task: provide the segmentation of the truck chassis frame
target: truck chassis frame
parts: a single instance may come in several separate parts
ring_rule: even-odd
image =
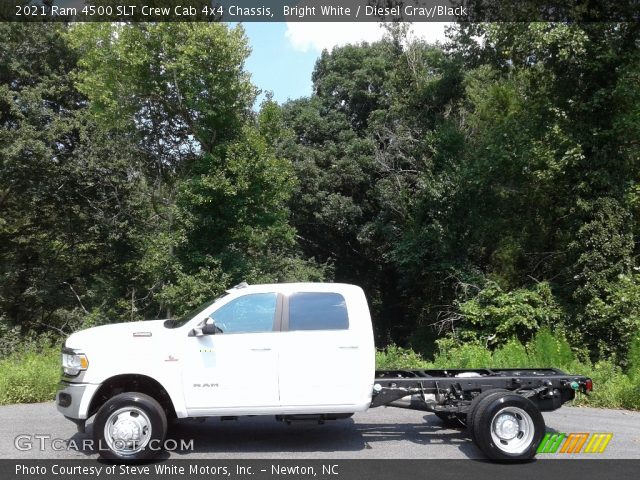
[[[574,399],[577,391],[588,393],[592,388],[591,380],[583,376],[567,374],[560,370],[551,368],[529,369],[504,369],[390,370],[376,371],[374,386],[374,396],[370,407],[390,406],[435,412],[466,414],[473,399],[483,392],[498,389],[507,390],[525,397],[532,401],[540,411],[551,411],[561,407],[563,403]],[[401,400],[411,396],[411,401]]]
[[[533,458],[546,428],[541,412],[556,410],[564,403],[574,399],[577,392],[588,393],[593,387],[591,379],[583,376],[567,374],[563,371],[551,368],[536,369],[386,370],[376,372],[371,408],[387,406],[431,412],[440,418],[447,427],[466,427],[475,444],[491,459],[505,461],[513,460],[521,461]]]

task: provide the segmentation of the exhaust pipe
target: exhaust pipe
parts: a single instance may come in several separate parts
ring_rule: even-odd
[[[435,394],[424,394],[424,401],[421,395],[412,395],[403,397],[387,404],[387,406],[399,408],[431,412],[435,412],[436,403]]]

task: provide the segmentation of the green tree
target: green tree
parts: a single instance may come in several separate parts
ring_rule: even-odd
[[[570,313],[569,320],[573,332],[582,332],[579,341],[586,342],[597,353],[600,334],[585,307],[595,301],[607,301],[607,292],[620,274],[629,274],[638,251],[633,238],[638,219],[630,202],[638,174],[638,157],[629,135],[634,136],[633,122],[638,108],[635,96],[630,93],[638,67],[637,26],[632,24],[535,24],[492,24],[473,27],[474,35],[482,31],[485,41],[482,55],[476,55],[467,82],[467,103],[460,112],[468,125],[467,135],[470,146],[460,203],[465,226],[459,233],[471,261],[487,275],[508,288],[526,286],[531,279],[552,281],[553,287]],[[460,44],[469,44],[469,31],[461,28]],[[609,351],[625,347],[610,339]],[[613,320],[608,326],[615,332]],[[472,204],[471,198],[483,200]]]
[[[269,113],[278,111],[267,103],[258,118],[250,111],[256,92],[243,66],[249,51],[242,26],[231,28],[222,23],[202,24],[167,23],[162,24],[90,24],[74,28],[70,37],[80,56],[77,76],[79,89],[89,97],[91,111],[98,123],[129,140],[146,166],[142,172],[156,223],[148,228],[139,245],[141,256],[139,267],[145,288],[139,290],[142,297],[160,302],[159,307],[170,315],[200,302],[201,297],[218,295],[229,282],[302,279],[321,274],[296,253],[295,231],[289,226],[289,215],[286,205],[293,187],[290,163],[275,156],[274,145],[278,132],[278,119]]]
[[[119,151],[115,139],[101,132],[86,115],[86,98],[75,89],[70,73],[78,59],[65,40],[66,26],[37,24],[1,24],[0,32],[5,40],[0,55],[0,317],[26,331],[63,330],[76,327],[92,304],[90,297],[96,290],[96,274],[111,280],[123,274],[122,266],[128,259],[132,227],[138,219],[135,203],[135,181],[131,182],[131,158]]]
[[[306,255],[334,264],[336,280],[363,284],[373,306],[377,332],[380,342],[405,340],[416,325],[408,311],[421,309],[411,297],[418,288],[401,278],[399,263],[405,261],[396,249],[407,225],[412,219],[417,193],[433,185],[433,143],[437,141],[430,132],[445,122],[444,114],[456,97],[462,93],[460,69],[440,49],[420,42],[404,43],[406,31],[392,29],[384,40],[376,43],[342,47],[322,54],[313,73],[314,93],[310,98],[291,102],[283,107],[285,125],[293,131],[292,140],[281,147],[282,154],[292,160],[298,179],[298,189],[292,200],[293,223],[298,231]]]

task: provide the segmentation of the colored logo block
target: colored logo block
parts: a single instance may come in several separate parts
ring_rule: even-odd
[[[538,447],[537,454],[546,453],[559,453],[566,454],[589,453],[603,453],[607,447],[613,435],[612,433],[583,433],[546,433]]]

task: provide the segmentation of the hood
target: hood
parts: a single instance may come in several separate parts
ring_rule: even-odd
[[[146,321],[119,323],[100,326],[90,328],[76,332],[67,338],[65,345],[67,348],[78,349],[82,350],[91,348],[95,345],[104,345],[110,342],[119,342],[114,345],[122,344],[123,341],[127,341],[135,339],[143,340],[144,339],[151,340],[155,337],[165,335],[169,330],[164,327],[165,320],[153,320]]]

